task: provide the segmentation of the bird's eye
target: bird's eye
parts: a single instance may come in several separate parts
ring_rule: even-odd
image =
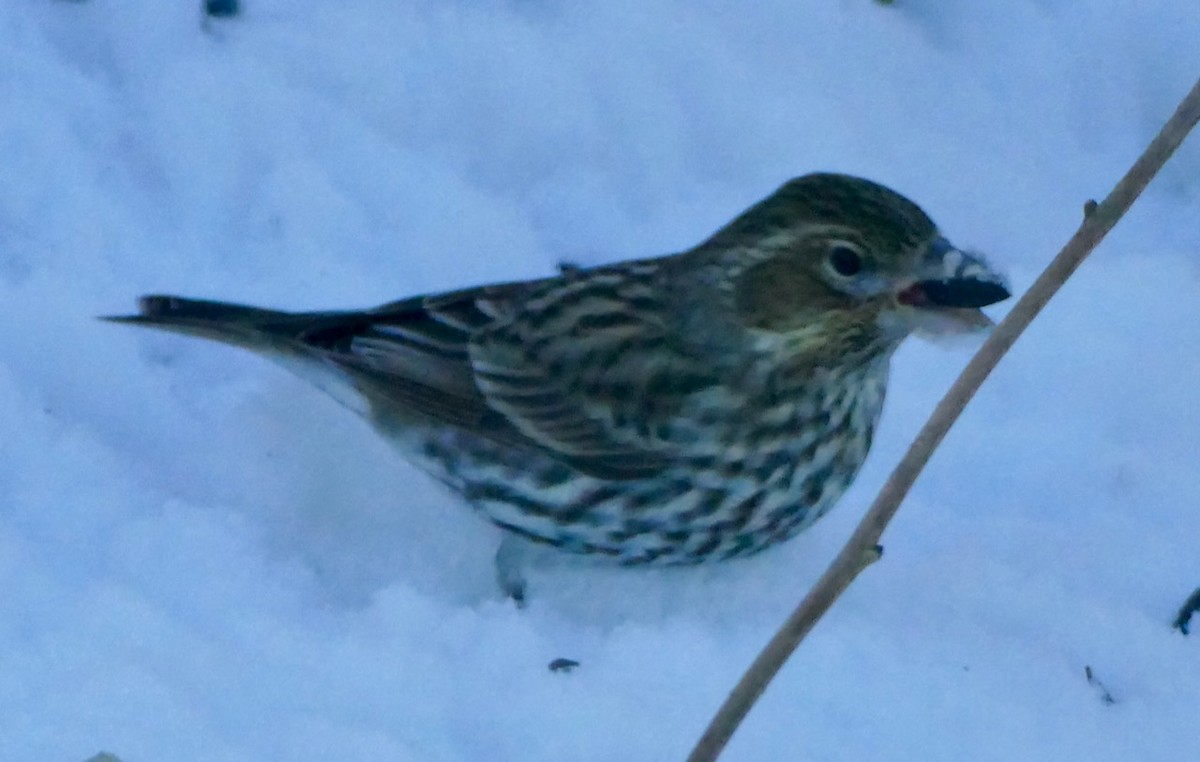
[[[853,248],[845,244],[835,244],[830,250],[828,256],[828,262],[833,271],[844,277],[851,277],[862,271],[863,263],[861,255]]]

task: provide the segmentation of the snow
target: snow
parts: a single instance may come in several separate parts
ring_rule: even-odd
[[[868,467],[840,506],[808,533],[762,557],[701,570],[535,569],[527,610],[499,599],[490,576],[496,533],[396,456],[360,422],[299,380],[234,349],[92,321],[92,316],[127,312],[138,294],[164,291],[292,308],[361,307],[411,294],[548,273],[560,259],[589,264],[686,248],[789,177],[818,169],[859,173],[898,188],[928,209],[953,241],[988,252],[1023,289],[1077,226],[1083,201],[1106,193],[1200,73],[1200,5],[1180,0],[1107,3],[1103,9],[1057,0],[980,4],[852,0],[747,4],[630,0],[591,4],[248,0],[240,18],[201,24],[200,2],[2,0],[0,37],[0,591],[0,746],[7,761],[84,760],[105,749],[127,762],[207,760],[681,760],[751,658],[840,547],[912,435],[970,352],[912,342],[897,355],[888,407]],[[1197,750],[1200,643],[1169,629],[1177,607],[1200,580],[1200,354],[1200,139],[1193,139],[989,380],[884,536],[886,552],[821,622],[732,740],[726,759],[1177,759]],[[1110,706],[1083,674],[1087,666],[1114,696]],[[559,656],[582,662],[569,674],[546,669]]]

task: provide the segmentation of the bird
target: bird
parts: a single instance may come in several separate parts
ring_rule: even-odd
[[[841,173],[812,173],[790,180],[697,245],[679,253],[594,266],[564,265],[555,276],[414,296],[365,310],[292,312],[165,295],[143,296],[137,313],[105,320],[193,335],[249,349],[290,369],[369,421],[396,449],[503,531],[495,559],[496,578],[503,593],[522,605],[526,597],[526,568],[532,548],[551,548],[631,566],[698,564],[753,555],[807,529],[837,503],[865,462],[882,411],[892,354],[907,336],[984,331],[994,323],[979,309],[1010,297],[1006,279],[981,254],[954,247],[919,205],[884,185]]]

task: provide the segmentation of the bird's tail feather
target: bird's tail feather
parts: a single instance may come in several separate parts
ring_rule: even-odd
[[[138,299],[139,313],[132,315],[103,317],[108,321],[155,328],[203,337],[256,350],[273,348],[281,349],[295,340],[300,325],[311,321],[312,316],[221,302],[162,295],[149,295]]]
[[[311,331],[332,330],[361,323],[366,313],[342,312],[318,312],[292,313],[228,303],[152,294],[139,299],[139,314],[101,318],[108,321],[155,328],[210,339],[251,350],[272,360],[318,387],[355,412],[366,415],[369,409],[341,366],[320,361],[326,351],[309,341]]]

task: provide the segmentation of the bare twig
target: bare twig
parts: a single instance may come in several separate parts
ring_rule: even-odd
[[[1107,705],[1112,705],[1117,702],[1105,685],[1098,679],[1090,665],[1085,665],[1084,670],[1085,677],[1089,685],[1093,686],[1098,691],[1101,702]]]
[[[1123,215],[1200,119],[1200,84],[1198,80],[1154,140],[1102,202],[1085,204],[1085,219],[1071,239],[997,327],[950,388],[891,475],[858,527],[829,568],[750,666],[716,714],[688,758],[688,762],[710,762],[716,759],[747,713],[800,642],[867,564],[863,563],[864,553],[874,547],[931,455],[989,373],[1055,293]]]

